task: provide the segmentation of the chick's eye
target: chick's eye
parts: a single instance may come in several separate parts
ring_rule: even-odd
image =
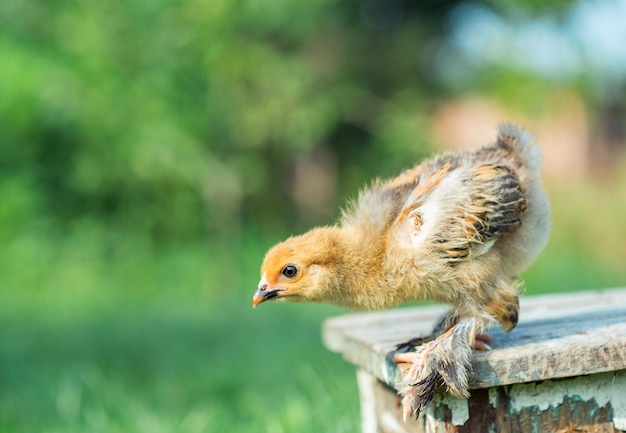
[[[284,276],[291,279],[296,277],[298,273],[298,269],[293,265],[288,265],[283,268],[282,273]]]

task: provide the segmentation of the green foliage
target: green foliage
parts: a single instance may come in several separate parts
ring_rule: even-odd
[[[204,2],[191,0],[180,2],[27,2],[7,1],[0,16],[4,31],[0,43],[3,60],[0,77],[2,133],[1,178],[20,180],[20,188],[34,199],[33,207],[63,229],[86,217],[145,232],[153,238],[194,237],[216,224],[231,227],[246,216],[287,221],[277,209],[289,207],[288,191],[268,194],[293,176],[293,159],[317,146],[332,146],[346,172],[358,174],[348,183],[351,191],[380,164],[380,158],[351,158],[355,146],[361,153],[389,155],[402,148],[405,159],[423,154],[418,122],[410,117],[418,110],[422,83],[414,79],[415,65],[404,62],[406,44],[423,36],[421,27],[397,23],[398,33],[377,32],[354,22],[359,6],[335,1],[296,2],[288,0],[273,2],[224,1]],[[402,67],[388,68],[372,58],[366,47],[382,36],[386,39],[375,43],[398,48],[382,54]],[[398,105],[383,104],[362,89],[367,88],[404,93]]]

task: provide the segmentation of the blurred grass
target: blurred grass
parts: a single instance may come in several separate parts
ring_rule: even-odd
[[[256,284],[255,263],[262,254],[265,242],[248,243],[246,249],[217,251],[203,243],[179,246],[167,251],[136,247],[143,242],[132,238],[121,241],[121,251],[106,251],[90,236],[78,235],[63,242],[40,242],[36,249],[13,245],[12,253],[23,251],[11,265],[28,257],[35,275],[28,281],[19,267],[3,269],[0,303],[0,432],[31,431],[64,432],[94,431],[119,432],[311,431],[357,431],[359,414],[353,368],[323,349],[318,331],[323,317],[336,310],[330,307],[269,305],[253,312],[249,295]],[[244,250],[251,260],[239,257]]]
[[[325,317],[342,313],[331,306],[268,304],[252,311],[249,300],[257,281],[258,265],[266,248],[287,234],[246,229],[231,241],[193,242],[159,249],[140,238],[108,232],[83,223],[67,236],[44,234],[35,230],[23,233],[2,244],[0,310],[0,432],[40,431],[45,432],[205,432],[226,431],[249,432],[358,432],[360,427],[358,399],[353,367],[324,349],[320,340],[320,325]],[[623,285],[626,280],[624,265],[626,229],[622,223],[626,218],[625,175],[611,185],[589,182],[550,188],[554,211],[554,230],[547,249],[525,276],[528,294],[577,290]]]
[[[0,326],[0,379],[3,391],[0,397],[0,431],[12,432],[21,431],[78,432],[85,431],[127,432],[304,431],[356,431],[359,416],[352,369],[322,349],[317,330],[320,315],[295,310],[253,318],[247,308],[245,312],[229,304],[211,308],[177,307],[118,312],[110,310],[68,320],[57,317],[28,317],[16,315],[3,315]]]

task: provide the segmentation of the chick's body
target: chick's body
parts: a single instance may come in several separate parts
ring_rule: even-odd
[[[266,293],[277,287],[281,289],[276,298],[297,301],[329,302],[355,309],[379,309],[394,306],[409,300],[430,299],[451,304],[457,316],[477,316],[496,319],[509,331],[517,322],[517,276],[535,257],[545,245],[550,229],[549,203],[539,181],[539,153],[529,133],[510,125],[502,125],[495,143],[471,152],[446,154],[423,163],[388,181],[377,181],[359,195],[358,200],[346,209],[338,225],[314,229],[304,235],[290,238],[269,251],[261,268]],[[281,271],[289,264],[295,266],[298,274],[290,280]]]
[[[472,349],[489,347],[476,338],[486,328],[499,322],[507,332],[513,329],[518,321],[518,276],[545,246],[550,229],[549,203],[539,181],[540,158],[538,150],[530,134],[511,125],[501,125],[495,143],[470,152],[444,154],[404,172],[394,179],[374,182],[344,212],[338,225],[314,229],[300,236],[290,238],[272,248],[264,259],[259,287],[253,298],[253,306],[270,299],[303,302],[328,302],[355,309],[382,309],[412,300],[430,299],[451,304],[452,310],[435,329],[434,336],[420,339],[413,352],[403,352],[414,343],[402,344],[393,358],[396,363],[408,366],[398,387],[406,414],[418,415],[431,401],[437,389],[443,387],[458,396],[467,398]]]

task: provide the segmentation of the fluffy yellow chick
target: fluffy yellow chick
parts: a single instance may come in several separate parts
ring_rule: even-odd
[[[498,323],[508,332],[514,328],[518,319],[519,275],[545,246],[550,230],[549,202],[539,180],[540,160],[539,150],[528,132],[509,124],[499,126],[495,143],[467,152],[445,154],[424,162],[392,179],[373,182],[344,212],[338,225],[316,228],[300,236],[292,237],[270,249],[262,263],[260,283],[252,301],[253,307],[268,300],[302,302],[328,302],[353,309],[370,310],[392,307],[406,301],[429,299],[450,304],[453,308],[437,327],[436,336],[416,347],[414,352],[398,352],[395,357],[396,363],[407,363],[405,379],[399,386],[406,414],[418,415],[429,402],[439,386],[459,396],[466,397],[472,347],[489,347],[476,341],[476,336],[488,327]]]

